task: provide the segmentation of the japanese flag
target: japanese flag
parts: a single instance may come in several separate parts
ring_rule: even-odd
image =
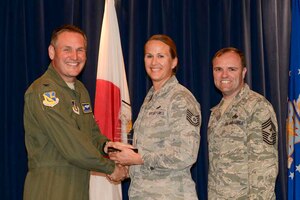
[[[114,4],[114,0],[106,0],[101,35],[98,59],[96,87],[94,112],[96,121],[102,133],[110,139],[114,141],[121,141],[127,143],[127,134],[131,128],[131,109],[127,82],[119,32],[117,17]],[[105,175],[100,173],[92,172],[90,180],[90,200],[118,200],[122,199],[121,184],[113,184],[106,180]]]

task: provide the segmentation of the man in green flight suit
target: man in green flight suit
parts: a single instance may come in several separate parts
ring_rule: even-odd
[[[87,39],[85,34],[78,28],[72,25],[65,25],[55,30],[52,34],[51,41],[48,49],[48,53],[51,60],[48,70],[29,87],[25,94],[24,118],[25,136],[25,141],[28,154],[28,171],[25,183],[23,196],[25,200],[39,200],[43,199],[52,200],[88,200],[89,196],[89,184],[90,170],[101,172],[109,175],[109,178],[114,181],[119,181],[125,178],[127,173],[127,169],[104,157],[106,155],[108,146],[112,145],[106,137],[101,134],[93,116],[89,95],[84,85],[76,78],[81,72],[85,64],[86,60]]]

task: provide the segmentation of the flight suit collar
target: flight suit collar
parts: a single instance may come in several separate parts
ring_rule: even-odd
[[[51,63],[50,63],[48,67],[48,69],[46,73],[50,75],[53,80],[59,85],[62,87],[71,89],[61,77],[58,73],[54,68]],[[75,89],[75,91],[78,85],[78,80],[76,80],[74,84]]]

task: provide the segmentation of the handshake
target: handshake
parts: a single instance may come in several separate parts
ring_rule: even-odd
[[[119,182],[129,177],[128,173],[128,169],[130,165],[139,165],[143,164],[142,156],[138,153],[138,149],[134,148],[132,145],[126,144],[119,142],[107,142],[104,147],[104,152],[108,154],[110,159],[114,161],[115,161],[116,164],[114,172],[111,174],[106,176],[109,181],[114,182]]]

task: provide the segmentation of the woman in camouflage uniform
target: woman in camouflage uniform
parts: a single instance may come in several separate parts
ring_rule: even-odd
[[[154,35],[149,39],[145,45],[145,54],[144,59],[146,72],[151,79],[153,84],[148,93],[141,108],[137,119],[134,125],[134,144],[138,149],[139,153],[135,153],[129,149],[122,149],[122,152],[113,154],[111,158],[125,165],[131,165],[130,170],[131,185],[129,191],[129,196],[131,200],[150,199],[155,199],[159,200],[166,199],[180,199],[193,200],[198,199],[196,193],[195,184],[191,177],[190,168],[196,162],[200,141],[200,130],[201,120],[200,105],[190,91],[177,82],[175,75],[178,61],[176,47],[172,39],[165,35]]]

